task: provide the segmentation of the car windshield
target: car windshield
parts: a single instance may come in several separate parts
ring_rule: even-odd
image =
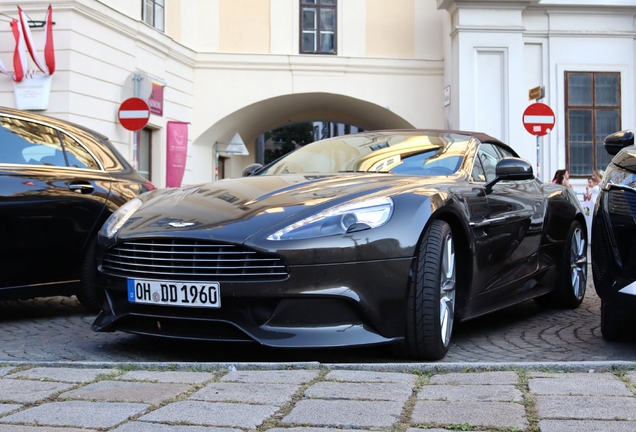
[[[263,168],[257,175],[273,175],[303,173],[375,172],[425,176],[443,176],[455,173],[461,166],[470,136],[448,133],[433,135],[412,132],[398,133],[371,133],[359,134],[328,139],[306,145]]]

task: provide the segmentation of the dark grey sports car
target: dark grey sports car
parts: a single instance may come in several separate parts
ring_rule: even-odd
[[[584,298],[587,275],[586,225],[580,206],[572,189],[535,180],[531,165],[505,144],[484,134],[458,131],[396,130],[367,132],[320,141],[305,146],[264,167],[248,167],[245,177],[196,186],[155,191],[142,195],[125,205],[106,222],[99,235],[97,283],[103,296],[103,309],[93,324],[94,331],[120,331],[165,337],[223,341],[253,341],[273,347],[328,347],[396,343],[410,358],[441,359],[449,348],[454,321],[470,319],[535,297],[539,303],[575,309]]]

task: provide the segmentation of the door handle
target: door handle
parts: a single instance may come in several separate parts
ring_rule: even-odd
[[[74,192],[81,194],[86,194],[91,193],[95,190],[94,189],[93,185],[87,182],[74,182],[69,184],[69,189]]]

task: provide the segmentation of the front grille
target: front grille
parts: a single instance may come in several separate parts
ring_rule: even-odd
[[[180,281],[226,281],[236,282],[284,280],[288,275],[287,268],[280,257],[261,253],[242,246],[190,239],[144,239],[122,242],[108,249],[102,263],[102,269],[106,274],[136,279],[170,279]]]
[[[636,194],[634,191],[625,189],[614,189],[609,191],[608,213],[613,240],[620,259],[621,276],[625,278],[631,278],[636,277],[636,244],[633,239],[636,238]]]
[[[238,328],[227,322],[218,322],[211,320],[194,320],[186,318],[158,317],[149,316],[129,315],[117,321],[114,327],[118,330],[131,333],[192,340],[196,340],[226,342],[253,342],[254,340]]]
[[[627,193],[623,190],[613,190],[609,192],[609,212],[611,216],[625,217],[629,218],[633,218],[634,193]]]

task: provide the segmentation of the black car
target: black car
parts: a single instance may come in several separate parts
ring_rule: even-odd
[[[139,175],[126,161],[107,138],[84,127],[38,114],[0,107],[0,300],[13,300],[56,295],[75,295],[88,310],[100,310],[100,303],[91,280],[95,267],[92,260],[96,234],[106,219],[120,206],[141,193],[154,189],[152,184]]]
[[[586,226],[579,202],[570,188],[535,180],[532,167],[505,144],[485,134],[453,131],[396,130],[368,132],[329,139],[307,145],[264,167],[247,167],[245,177],[176,189],[154,191],[135,198],[111,216],[98,235],[97,278],[103,309],[91,327],[96,331],[120,331],[173,338],[225,341],[254,341],[272,347],[332,347],[395,343],[405,354],[417,359],[440,359],[448,352],[454,320],[467,320],[535,297],[539,303],[576,308],[584,298],[587,274]]]
[[[633,311],[636,306],[636,150],[634,144],[634,131],[626,130],[605,137],[604,145],[607,152],[614,156],[603,177],[593,214],[591,251],[592,255],[592,269],[595,289],[601,300],[601,332],[606,340],[622,340],[632,336],[635,320]]]

